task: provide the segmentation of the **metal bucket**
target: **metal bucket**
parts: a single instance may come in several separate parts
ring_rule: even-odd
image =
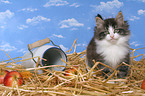
[[[49,45],[44,45],[42,46],[37,48],[32,51],[33,55],[33,57],[35,57],[39,56],[40,58],[40,62],[39,62],[42,66],[57,65],[62,65],[66,66],[66,62],[65,64],[61,59],[64,59],[62,60],[67,61],[67,57],[64,51],[57,47],[56,47]],[[27,52],[22,58],[22,60],[26,60],[27,61],[23,61],[22,64],[24,67],[29,68],[35,68],[36,66],[36,64],[32,59],[28,60],[25,59],[32,58],[32,54],[29,52]],[[61,71],[65,68],[63,67],[51,67],[53,68],[49,68],[57,71]],[[44,72],[41,70],[38,71],[39,75],[40,74]],[[35,61],[38,61],[38,58],[34,58]],[[42,58],[46,59],[48,61],[43,60]]]

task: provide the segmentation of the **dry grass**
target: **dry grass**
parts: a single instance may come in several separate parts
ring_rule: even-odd
[[[65,71],[52,71],[48,69],[44,69],[47,67],[65,67],[63,66],[52,66],[54,65],[44,67],[34,68],[24,69],[22,65],[17,63],[21,62],[13,59],[7,54],[6,55],[10,58],[11,62],[7,62],[7,63],[4,62],[0,63],[0,68],[8,70],[15,70],[19,71],[23,75],[24,83],[22,86],[11,87],[7,87],[3,85],[0,85],[0,95],[3,96],[68,96],[66,95],[73,96],[85,96],[83,95],[90,96],[101,96],[105,95],[110,96],[125,96],[123,95],[132,96],[139,96],[145,94],[145,91],[140,87],[142,82],[145,77],[145,60],[143,56],[144,55],[137,52],[139,50],[145,49],[145,48],[139,49],[131,49],[131,57],[132,64],[128,66],[130,67],[130,72],[128,77],[124,79],[120,79],[114,78],[116,74],[117,70],[111,68],[113,72],[109,77],[105,80],[103,76],[99,74],[101,72],[101,68],[100,70],[96,70],[97,65],[101,62],[95,62],[94,66],[91,68],[88,67],[85,62],[85,51],[78,53],[75,52],[76,46],[73,53],[71,54],[67,54],[68,61],[67,62],[63,61],[67,64],[67,68],[73,68],[77,71],[76,74],[71,77],[67,76],[64,76]],[[46,71],[42,74],[37,74],[37,70],[41,68],[45,70]],[[138,57],[139,57],[143,58],[138,61],[133,60]],[[110,68],[110,67],[103,64],[106,67]],[[74,67],[74,65],[78,66],[78,68]],[[10,67],[6,67],[10,65],[12,66]],[[87,69],[91,69],[88,72]],[[74,46],[77,44],[73,44]]]

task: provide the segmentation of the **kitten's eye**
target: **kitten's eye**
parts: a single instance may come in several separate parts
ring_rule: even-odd
[[[119,29],[118,33],[121,35],[126,35],[126,33],[123,29]]]
[[[115,33],[119,33],[120,30],[119,29],[115,29],[114,32]]]
[[[101,32],[99,35],[100,40],[101,39],[105,38],[105,37],[107,34],[106,30],[105,32]]]
[[[121,35],[126,35],[126,33],[124,29],[116,29],[115,28],[114,33],[119,33]]]

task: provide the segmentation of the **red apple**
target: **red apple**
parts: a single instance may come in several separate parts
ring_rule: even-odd
[[[64,76],[67,76],[71,78],[78,74],[77,70],[76,69],[78,69],[78,66],[75,65],[72,66],[75,67],[75,68],[67,68],[65,70]],[[76,69],[75,69],[76,68]]]
[[[4,85],[6,86],[10,86],[11,87],[12,86],[16,86],[16,84],[19,86],[23,84],[23,80],[22,76],[19,72],[15,71],[10,71],[12,72],[7,73],[4,79]]]
[[[145,90],[145,78],[142,83],[141,88]]]
[[[75,69],[71,68],[66,70],[65,69],[65,74],[63,75],[68,76],[72,76],[77,75],[77,71]]]
[[[1,69],[0,72],[0,84],[3,84],[5,75],[10,71],[4,70]]]

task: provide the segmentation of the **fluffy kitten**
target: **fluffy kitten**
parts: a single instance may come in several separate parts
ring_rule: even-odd
[[[127,22],[128,21],[124,21],[123,15],[121,11],[117,14],[116,18],[111,18],[103,20],[101,16],[102,15],[98,15],[95,20],[96,20],[96,26],[94,30],[94,35],[87,48],[87,63],[91,68],[94,64],[94,62],[92,60],[98,61],[110,66],[110,67],[114,68],[118,66],[121,62],[125,62],[125,63],[129,64],[129,43],[128,43],[130,36],[129,26]],[[128,71],[129,68],[127,66],[123,65],[116,69],[120,71],[119,72],[117,76],[120,78],[124,77],[127,75]],[[107,73],[111,71],[109,68],[105,68],[103,71],[103,72]],[[100,69],[104,68],[104,66],[100,64],[98,66],[99,70]]]

